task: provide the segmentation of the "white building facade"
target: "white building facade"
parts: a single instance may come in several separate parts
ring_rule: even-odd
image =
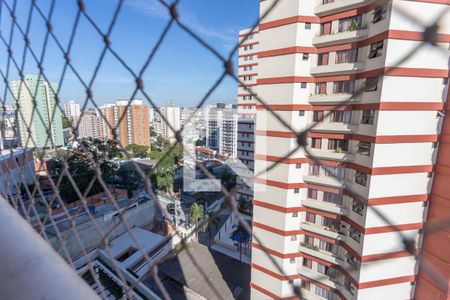
[[[79,118],[75,119],[75,125],[79,124],[78,125],[78,138],[88,138],[90,137],[96,139],[101,139],[103,138],[101,122],[100,121],[100,117],[99,113],[95,110],[87,110],[82,112]]]
[[[66,117],[73,119],[79,117],[81,113],[80,109],[80,105],[74,101],[72,100],[68,100],[64,105],[64,112]]]
[[[444,104],[448,97],[448,56],[432,47],[423,47],[398,67],[396,62],[422,42],[422,28],[395,10],[396,6],[431,23],[448,6],[442,1],[370,1],[364,0],[324,1],[285,0],[280,2],[258,27],[257,94],[284,120],[297,132],[316,124],[306,135],[307,151],[297,147],[297,136],[286,128],[263,105],[257,105],[255,141],[255,173],[259,173],[294,150],[291,155],[269,171],[255,179],[255,193],[253,203],[253,233],[264,242],[264,247],[254,240],[252,252],[252,299],[289,299],[295,295],[292,285],[298,286],[304,299],[406,299],[414,297],[419,260],[405,249],[400,236],[410,239],[420,250],[423,238],[422,229],[425,222],[442,119]],[[444,21],[439,28],[438,45],[447,50],[450,39],[450,23]],[[273,4],[274,0],[260,1],[261,15]],[[281,271],[267,258],[267,252],[276,261]],[[362,90],[352,99],[353,92]],[[450,19],[448,13],[442,20]]]
[[[217,154],[232,157],[237,157],[237,135],[238,117],[236,105],[233,105],[220,103],[215,105],[208,105],[206,111],[206,147],[216,151]]]
[[[177,107],[170,103],[168,105],[159,108],[161,114],[155,111],[154,114],[154,128],[157,134],[164,137],[172,142],[176,141],[176,131],[180,130],[181,126],[181,111],[180,107]]]
[[[257,57],[258,51],[258,29],[256,28],[253,33],[250,29],[241,30],[239,33],[239,41],[241,44],[239,49],[238,68],[238,75],[240,82],[238,85],[238,113],[237,150],[237,158],[252,171],[254,171],[254,141],[256,109],[257,82],[258,74],[258,61]],[[236,199],[239,201],[251,201],[253,198],[253,187],[246,186],[239,189],[236,193]],[[244,180],[238,179],[238,184],[242,185]]]

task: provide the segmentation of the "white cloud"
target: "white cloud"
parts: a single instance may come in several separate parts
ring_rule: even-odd
[[[181,22],[197,34],[203,37],[208,37],[220,40],[225,48],[228,48],[228,45],[232,45],[237,39],[238,28],[234,28],[230,27],[222,28],[215,27],[210,25],[202,24],[197,17],[198,16],[193,15],[186,11],[179,12]],[[158,0],[127,0],[126,5],[127,5],[136,12],[145,15],[165,19],[169,19],[169,14],[166,7],[164,7]]]
[[[138,13],[145,15],[156,17],[160,18],[169,19],[170,16],[167,10],[167,8],[162,5],[159,1],[151,0],[127,0],[125,4]]]

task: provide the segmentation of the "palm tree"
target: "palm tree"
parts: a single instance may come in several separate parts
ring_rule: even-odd
[[[203,217],[204,213],[204,211],[203,206],[202,206],[197,203],[195,203],[191,206],[190,211],[190,221],[195,227],[199,222],[199,220]]]

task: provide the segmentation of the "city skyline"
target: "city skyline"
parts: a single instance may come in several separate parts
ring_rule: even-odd
[[[184,103],[194,106],[204,95],[217,78],[224,65],[212,55],[197,55],[202,51],[202,46],[190,38],[175,25],[169,32],[167,41],[156,54],[155,59],[143,76],[144,85],[157,106],[161,106],[170,101],[179,106]],[[180,3],[178,7],[181,20],[193,28],[195,32],[210,43],[222,54],[226,56],[235,44],[240,28],[250,26],[258,19],[257,0],[240,1],[234,0],[224,3],[214,3],[205,0],[197,1],[187,0]],[[139,70],[156,41],[169,16],[164,7],[157,1],[126,0],[111,39],[112,46],[119,54],[128,51],[129,44],[133,44],[133,55],[125,62],[135,70]],[[128,99],[132,96],[135,80],[112,56],[107,55],[100,69],[92,89],[96,104],[103,104],[116,99]],[[91,77],[102,46],[98,34],[81,22],[80,31],[75,39],[84,39],[84,44],[75,43],[71,56],[71,62],[77,66],[77,71],[85,81],[89,81]],[[52,20],[55,35],[66,45],[68,37],[66,33],[73,23],[77,7],[75,1],[63,5],[55,4],[55,16]],[[72,71],[67,70],[59,95],[63,105],[67,100],[76,99],[82,106],[86,98],[85,89]],[[64,57],[54,44],[50,42],[44,61],[45,75],[49,81],[58,83],[64,64]],[[112,1],[96,0],[86,4],[86,9],[96,21],[103,25],[109,22],[115,8],[116,3]],[[235,82],[227,77],[208,102],[220,102],[233,103],[236,98]],[[32,27],[31,32],[33,34],[32,45],[38,45],[43,42],[44,34]],[[19,17],[26,15],[28,7],[25,1],[17,4],[17,13]],[[13,41],[13,48],[18,49],[17,54],[23,52],[23,41]],[[27,64],[23,73],[38,74],[38,69],[29,68]],[[4,21],[0,28],[4,32],[9,31],[9,26]],[[43,11],[47,12],[50,3],[41,3]],[[33,20],[35,27],[42,25],[39,21]],[[139,94],[132,98],[144,98]],[[237,53],[232,61],[237,62]],[[0,82],[0,90],[5,89]],[[127,43],[119,42],[126,38]],[[150,24],[152,30],[146,30]],[[10,81],[20,79],[12,77]]]

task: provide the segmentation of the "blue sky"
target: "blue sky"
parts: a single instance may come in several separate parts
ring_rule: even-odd
[[[176,25],[170,31],[166,39],[143,77],[146,91],[159,106],[171,101],[180,106],[192,106],[197,103],[220,74],[222,67],[222,63]],[[259,0],[181,0],[178,8],[181,20],[225,56],[237,41],[239,30],[251,26],[258,16]],[[112,47],[126,62],[133,70],[138,71],[169,19],[167,11],[157,0],[125,0],[116,25],[111,36]],[[94,99],[100,104],[131,97],[134,86],[130,73],[108,52],[93,86]],[[85,81],[89,81],[100,55],[103,45],[102,38],[82,16],[75,38],[72,50],[71,60],[80,75]],[[52,22],[55,34],[63,46],[67,47],[77,8],[75,0],[56,0]],[[112,17],[117,1],[109,0],[85,0],[88,13],[104,32]],[[43,66],[48,78],[52,81],[59,81],[64,63],[63,57],[55,42],[51,38],[48,43]],[[73,72],[68,71],[60,91],[62,102],[73,99],[81,103],[85,100],[85,91]],[[30,32],[31,46],[40,57],[45,34],[45,22],[35,13],[32,19]],[[236,102],[237,84],[232,79],[226,79],[215,93],[210,97],[210,102]],[[22,37],[16,27],[12,46],[15,60],[21,64],[24,45]],[[20,26],[25,30],[30,1],[18,1],[17,16]],[[3,7],[1,23],[2,35],[9,36],[11,19]],[[26,73],[37,73],[37,66],[28,52],[24,69]],[[5,71],[6,63],[6,47],[0,44],[0,68]],[[38,5],[44,13],[48,13],[50,0],[37,0]],[[19,72],[12,66],[9,79],[17,79]]]

